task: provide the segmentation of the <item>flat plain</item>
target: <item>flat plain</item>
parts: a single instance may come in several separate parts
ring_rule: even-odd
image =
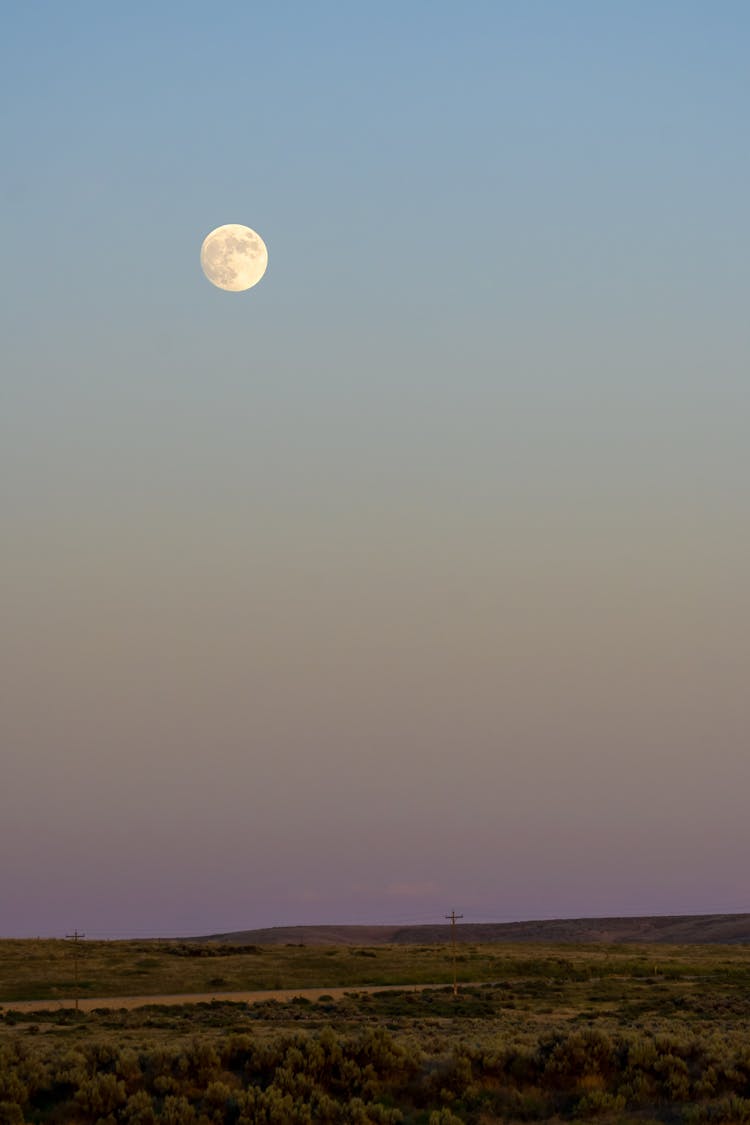
[[[347,1122],[401,1122],[407,1125],[596,1119],[603,1122],[750,1123],[750,948],[743,946],[460,944],[455,962],[459,994],[453,995],[453,961],[448,946],[238,946],[183,942],[98,942],[0,941],[0,1124],[147,1125]],[[80,997],[135,996],[134,1007],[74,1009],[76,955]],[[221,995],[238,989],[275,990],[317,988],[317,995],[258,998],[251,1005]],[[160,994],[214,993],[211,1001],[159,1004]],[[50,1001],[44,1011],[22,1012],[13,1003],[32,998]]]

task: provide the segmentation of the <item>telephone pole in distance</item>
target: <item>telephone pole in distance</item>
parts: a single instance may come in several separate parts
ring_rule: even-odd
[[[75,1009],[78,1010],[79,1006],[79,970],[78,966],[79,960],[79,948],[78,944],[79,940],[85,937],[85,934],[79,933],[76,928],[73,934],[67,934],[66,937],[73,940],[74,971],[75,993]]]
[[[450,914],[446,914],[445,918],[451,922],[451,940],[452,956],[453,978],[453,994],[455,998],[458,994],[457,978],[456,969],[456,920],[463,918],[463,914],[457,914],[453,909]]]

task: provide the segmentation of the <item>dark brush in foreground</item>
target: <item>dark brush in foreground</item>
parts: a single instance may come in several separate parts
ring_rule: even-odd
[[[750,1122],[750,955],[746,950],[718,948],[619,950],[602,947],[575,956],[509,957],[505,978],[483,986],[423,991],[408,989],[362,994],[353,989],[340,1000],[268,1000],[251,1005],[223,1001],[174,1007],[150,1004],[131,1010],[84,1013],[58,1009],[26,1015],[7,1009],[0,1020],[0,1123],[14,1125],[30,1120],[40,1125],[181,1125],[340,1122],[399,1122],[414,1125],[595,1119],[603,1123],[662,1122],[666,1125]]]

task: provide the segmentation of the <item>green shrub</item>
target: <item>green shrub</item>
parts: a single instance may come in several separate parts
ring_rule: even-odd
[[[99,1073],[82,1082],[75,1095],[75,1103],[84,1114],[94,1119],[108,1115],[125,1103],[126,1095],[124,1082],[118,1080],[114,1074]]]
[[[165,1099],[159,1120],[162,1125],[193,1125],[195,1118],[195,1110],[184,1096],[170,1096]]]
[[[598,1090],[593,1090],[582,1098],[576,1108],[576,1115],[580,1117],[589,1117],[604,1114],[619,1113],[625,1109],[626,1101],[625,1097]]]
[[[122,1113],[123,1119],[127,1125],[154,1125],[155,1116],[152,1098],[145,1090],[140,1090],[129,1097]]]

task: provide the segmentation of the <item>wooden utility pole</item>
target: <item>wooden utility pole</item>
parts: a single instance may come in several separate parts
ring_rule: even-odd
[[[74,975],[75,986],[74,990],[75,994],[75,1009],[78,1010],[79,1006],[79,948],[78,944],[79,940],[85,937],[85,934],[80,933],[76,929],[73,934],[67,934],[66,938],[73,939]]]
[[[451,921],[451,940],[452,956],[453,978],[453,994],[455,998],[458,994],[456,966],[456,921],[464,916],[461,914],[456,914],[453,909],[449,915],[446,913],[445,918]]]

